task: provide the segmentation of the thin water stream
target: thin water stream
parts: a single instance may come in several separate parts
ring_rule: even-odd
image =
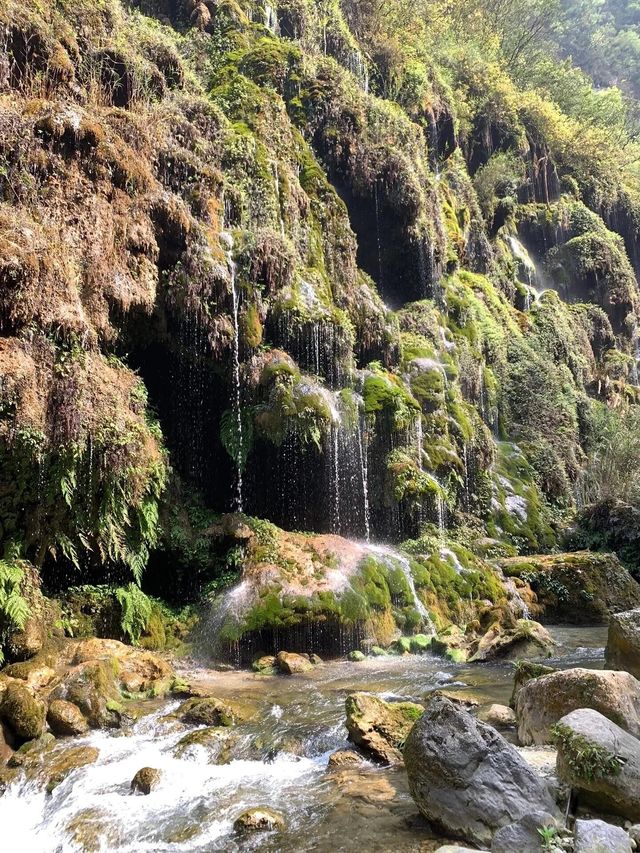
[[[220,672],[195,665],[183,672],[186,677],[233,706],[245,721],[228,732],[226,763],[211,763],[212,753],[199,744],[181,750],[178,745],[186,730],[166,716],[178,703],[165,703],[124,732],[94,732],[86,738],[63,742],[61,746],[87,744],[100,750],[97,763],[76,770],[49,795],[36,780],[15,782],[0,799],[1,849],[40,853],[75,853],[81,851],[136,853],[212,853],[216,851],[394,851],[398,853],[436,850],[440,842],[418,816],[409,794],[404,769],[371,766],[329,769],[329,753],[347,745],[343,703],[350,692],[363,689],[387,699],[423,701],[436,688],[453,687],[474,692],[489,701],[507,703],[512,688],[512,665],[506,662],[472,666],[455,666],[427,655],[367,659],[364,663],[332,662],[318,666],[308,676],[261,676],[245,671]],[[560,647],[551,665],[601,667],[606,628],[551,628]],[[257,834],[251,841],[237,839],[232,824],[241,811],[253,806],[270,806],[285,815],[286,829],[281,834]],[[161,784],[147,797],[130,794],[130,780],[144,765],[162,770]]]

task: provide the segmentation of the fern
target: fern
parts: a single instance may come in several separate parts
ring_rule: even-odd
[[[24,570],[20,561],[15,559],[11,560],[3,559],[0,563],[0,666],[4,661],[2,646],[12,632],[23,629],[29,616],[29,606],[27,601],[21,594],[20,589],[24,574]]]
[[[125,587],[115,589],[115,595],[121,608],[121,628],[124,634],[133,645],[137,644],[142,633],[147,627],[151,615],[152,605],[151,601],[141,589],[136,584],[132,583]]]
[[[250,409],[241,411],[241,435],[238,426],[237,413],[229,409],[222,414],[220,425],[220,437],[224,448],[233,461],[243,470],[253,445],[253,413]]]

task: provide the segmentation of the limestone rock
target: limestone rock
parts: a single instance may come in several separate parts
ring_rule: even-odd
[[[354,662],[361,662],[365,660],[365,656],[363,652],[358,650],[353,650],[355,651],[350,652],[347,657],[349,661]]]
[[[516,723],[516,716],[513,710],[507,706],[495,703],[490,705],[481,707],[478,711],[476,716],[478,720],[499,729],[513,727]]]
[[[11,681],[3,692],[0,707],[0,717],[8,726],[13,734],[20,739],[29,740],[39,737],[44,731],[46,708],[45,704],[31,693],[26,686],[17,681]]]
[[[557,768],[558,776],[573,787],[579,793],[580,801],[603,813],[618,814],[632,821],[640,821],[640,741],[595,710],[589,709],[579,709],[563,717],[558,724],[556,742],[558,749]]]
[[[629,836],[623,829],[600,820],[577,820],[575,825],[574,840],[574,853],[632,853],[632,848]]]
[[[23,629],[10,635],[7,645],[8,655],[9,659],[13,661],[26,661],[38,654],[42,650],[46,637],[46,633],[43,621],[38,615],[32,615],[27,620]]]
[[[280,672],[290,675],[294,674],[307,672],[313,668],[313,664],[308,657],[300,654],[292,653],[281,651],[276,657],[276,663]]]
[[[131,789],[134,793],[138,792],[148,796],[159,783],[162,777],[161,771],[157,769],[149,767],[144,767],[137,772],[131,782]]]
[[[116,658],[102,660],[88,661],[72,667],[52,693],[51,700],[60,699],[77,705],[91,728],[117,728],[121,723],[122,706],[117,674],[118,664]]]
[[[555,671],[554,668],[534,661],[520,660],[516,663],[514,677],[514,685],[510,702],[510,707],[515,709],[515,703],[517,695],[522,686],[528,681],[533,678],[537,678],[543,675],[549,674]]]
[[[238,833],[243,834],[258,831],[279,831],[284,829],[285,825],[285,821],[281,814],[267,807],[253,808],[242,813],[234,822],[234,828]]]
[[[550,727],[567,714],[580,708],[593,708],[635,736],[640,735],[640,682],[626,672],[604,671],[576,668],[552,673],[528,681],[522,686],[516,698],[515,709],[518,722],[518,738],[523,745],[538,744],[550,743]]]
[[[207,758],[207,763],[214,765],[226,764],[230,759],[232,747],[236,741],[229,727],[208,727],[203,729],[199,728],[184,735],[177,744],[174,750],[174,755],[179,758],[192,754],[196,751],[205,751]]]
[[[2,672],[7,676],[24,681],[31,690],[35,691],[39,691],[51,686],[56,680],[56,672],[43,660],[38,658],[23,662],[14,663],[6,667]]]
[[[0,720],[0,768],[12,757],[16,744],[15,737],[6,724]]]
[[[404,750],[404,756],[411,793],[420,811],[428,821],[446,833],[479,845],[489,845],[495,832],[534,811],[543,811],[556,818],[559,813],[550,789],[529,767],[514,748],[494,729],[478,721],[468,712],[441,696],[435,696],[429,703],[424,714],[410,732]]]
[[[465,847],[455,844],[445,845],[437,849],[434,853],[478,853],[477,848],[469,848]]]
[[[73,660],[74,664],[92,663],[98,661],[117,661],[117,673],[120,687],[130,693],[151,692],[155,695],[163,695],[169,691],[174,680],[173,671],[169,664],[156,654],[129,646],[116,640],[91,638],[77,644]]]
[[[640,680],[640,608],[634,610],[613,615],[609,623],[608,638],[605,653],[606,666],[611,669],[627,671]]]
[[[491,853],[530,853],[539,853],[542,849],[541,836],[538,830],[543,827],[559,828],[559,824],[553,816],[544,812],[533,812],[524,816],[518,821],[501,828],[494,834],[491,846]]]
[[[515,628],[507,628],[496,622],[489,629],[479,640],[469,660],[473,662],[486,661],[501,658],[512,659],[526,657],[549,657],[553,650],[555,643],[546,629],[538,623],[530,620],[521,619],[516,622]]]
[[[233,711],[221,700],[214,697],[196,698],[188,700],[177,709],[176,715],[182,722],[192,725],[202,725],[210,727],[227,726],[232,726],[235,722]]]
[[[67,701],[59,699],[54,699],[49,706],[47,714],[47,721],[53,733],[59,736],[72,736],[82,734],[88,731],[89,727],[88,723],[77,705]]]
[[[347,697],[345,705],[347,717],[346,723],[350,740],[384,764],[390,764],[402,759],[402,747],[411,729],[423,712],[422,706],[410,702],[390,703],[370,694],[364,693],[356,693]]]
[[[99,750],[93,747],[85,746],[77,746],[53,754],[45,766],[44,773],[47,791],[50,792],[62,782],[76,769],[96,762],[99,756]]]
[[[517,557],[502,560],[501,565],[507,574],[517,576],[524,572],[531,579],[532,586],[547,618],[556,621],[583,624],[606,623],[610,614],[629,610],[640,605],[640,587],[615,555],[582,551],[572,553],[537,556]]]

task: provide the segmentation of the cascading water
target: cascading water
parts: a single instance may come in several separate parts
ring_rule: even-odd
[[[285,227],[282,212],[280,189],[280,179],[278,162],[274,161],[272,164],[272,168],[274,177],[275,191],[275,196],[276,200],[279,225],[279,229],[282,237],[285,237]]]
[[[427,609],[418,595],[409,560],[405,557],[397,552],[384,546],[376,545],[369,545],[368,550],[383,557],[387,564],[392,567],[396,566],[400,568],[405,578],[412,595],[413,605],[420,616],[423,624],[423,628],[426,633],[436,635],[436,630],[430,615]]]
[[[513,255],[525,277],[526,283],[525,310],[530,311],[532,304],[532,298],[534,302],[540,294],[540,276],[536,266],[523,244],[514,235],[509,235],[507,239]]]
[[[378,179],[376,178],[374,182],[374,196],[375,208],[376,234],[378,261],[378,269],[379,279],[377,283],[380,291],[383,289],[384,283],[383,272],[382,249],[380,222],[380,216],[378,190]]]
[[[242,512],[244,507],[243,496],[243,478],[242,474],[244,449],[243,442],[240,366],[239,348],[240,344],[239,317],[239,300],[236,285],[236,266],[233,256],[233,236],[225,231],[221,236],[227,247],[227,262],[230,278],[234,332],[233,351],[233,393],[232,404],[237,433],[236,466],[236,497],[235,502],[237,511]]]
[[[361,402],[359,406],[359,411],[357,421],[357,433],[360,468],[363,499],[363,511],[366,541],[370,542],[370,511],[368,487],[368,459],[367,455],[368,451],[366,443],[366,426],[363,402],[360,397]]]

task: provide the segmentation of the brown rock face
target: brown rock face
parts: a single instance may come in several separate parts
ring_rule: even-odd
[[[88,731],[89,727],[88,723],[79,708],[74,703],[59,699],[55,699],[50,703],[47,715],[47,721],[53,733],[59,736],[72,736],[82,734]]]
[[[554,672],[528,681],[520,688],[515,701],[515,709],[518,722],[518,736],[522,745],[550,743],[550,727],[572,711],[582,708],[592,708],[635,736],[640,735],[640,683],[626,672],[602,671],[577,668],[569,670]]]
[[[423,707],[412,702],[389,703],[367,693],[355,693],[346,698],[347,726],[350,740],[383,764],[390,764],[402,760],[402,747],[413,726],[423,713]]]

